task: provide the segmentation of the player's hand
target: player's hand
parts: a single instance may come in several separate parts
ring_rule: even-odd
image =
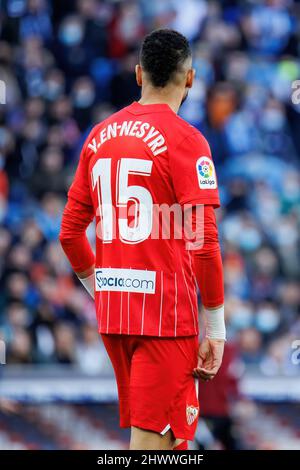
[[[198,362],[197,366],[194,370],[194,376],[200,378],[205,381],[213,379],[218,371],[221,365],[223,356],[224,348],[224,340],[211,339],[206,337],[200,344],[198,354]]]

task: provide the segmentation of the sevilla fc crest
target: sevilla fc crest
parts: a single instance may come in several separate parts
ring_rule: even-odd
[[[188,425],[192,425],[196,419],[198,415],[199,409],[198,407],[193,407],[195,406],[188,405],[186,409],[186,413],[187,421]]]

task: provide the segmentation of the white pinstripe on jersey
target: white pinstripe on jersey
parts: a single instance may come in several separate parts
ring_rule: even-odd
[[[163,271],[161,271],[161,291],[160,308],[160,312],[159,329],[159,336],[161,336],[162,317],[163,301]]]
[[[128,334],[130,334],[130,292],[128,292],[127,308],[128,312],[127,310],[128,320]]]
[[[174,332],[175,336],[177,335],[177,274],[175,271],[174,275],[175,285],[174,306],[174,310],[175,322]]]
[[[110,291],[108,291],[107,307],[107,322],[106,333],[108,333],[109,329],[109,317],[110,311],[109,313],[110,303]]]
[[[122,310],[123,304],[123,292],[121,291],[120,307],[120,335],[122,332],[122,326],[123,314]]]
[[[141,331],[141,335],[143,335],[144,329],[144,322],[145,306],[146,295],[144,292],[143,296],[142,311],[142,316]]]
[[[190,304],[193,316],[193,320],[195,332],[197,335],[197,323],[195,317],[194,309],[193,304],[191,300],[185,275],[183,267],[182,266],[182,271],[186,288],[188,297],[189,299]]]

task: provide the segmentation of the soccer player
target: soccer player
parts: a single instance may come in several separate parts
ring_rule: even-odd
[[[154,31],[144,38],[140,53],[140,63],[136,67],[136,80],[141,89],[141,99],[122,109],[94,127],[85,142],[63,216],[60,239],[63,248],[76,274],[95,301],[99,331],[115,371],[119,397],[121,427],[131,427],[130,449],[187,449],[187,440],[193,440],[199,413],[197,386],[198,379],[212,380],[221,365],[225,336],[223,277],[222,264],[214,209],[220,205],[215,171],[208,143],[199,131],[177,116],[177,112],[192,86],[194,77],[190,46],[185,37],[173,30],[162,29]],[[200,244],[192,244],[194,249],[187,249],[186,240],[175,235],[173,230],[165,237],[163,222],[159,216],[158,236],[153,236],[156,207],[171,207],[179,207],[181,212],[190,211],[193,230],[199,243],[201,236],[197,222],[197,205],[204,207],[204,235]],[[205,338],[198,346],[198,313],[195,278],[200,290],[206,323]],[[96,216],[96,258],[86,237],[86,228]]]

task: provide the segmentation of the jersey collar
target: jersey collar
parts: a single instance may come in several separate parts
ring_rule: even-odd
[[[142,105],[136,101],[135,100],[132,104],[127,107],[127,110],[133,114],[137,115],[153,113],[168,112],[173,112],[167,103],[147,104]]]

